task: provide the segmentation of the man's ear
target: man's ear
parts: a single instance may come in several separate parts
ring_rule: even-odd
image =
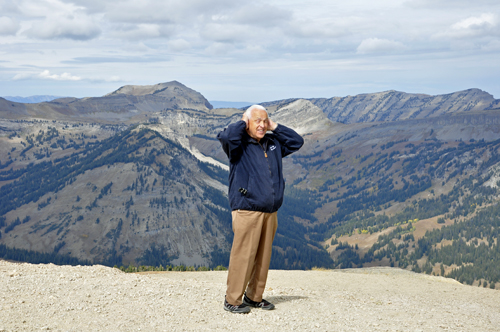
[[[245,121],[246,125],[246,129],[248,129],[249,125],[249,120],[246,114],[247,113],[243,113],[242,120]]]

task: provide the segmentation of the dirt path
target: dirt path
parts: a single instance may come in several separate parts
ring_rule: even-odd
[[[270,271],[265,297],[276,305],[276,310],[268,312],[255,309],[248,315],[229,314],[221,308],[225,290],[226,272],[173,272],[146,274],[126,274],[116,269],[100,266],[85,267],[21,264],[0,261],[0,331],[210,331],[215,330],[262,331],[435,331],[500,331],[500,291],[462,285],[450,279],[429,276],[392,268],[377,268],[319,271]]]

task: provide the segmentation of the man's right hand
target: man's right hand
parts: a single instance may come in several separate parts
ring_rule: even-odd
[[[248,129],[249,125],[249,120],[246,114],[247,113],[243,113],[242,120],[245,121],[246,125],[246,129]]]

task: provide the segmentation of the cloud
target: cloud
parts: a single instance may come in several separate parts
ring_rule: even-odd
[[[489,37],[496,37],[500,36],[500,27],[498,23],[499,21],[497,15],[489,13],[484,13],[479,16],[472,16],[461,20],[453,24],[443,31],[437,33],[432,36],[433,39],[471,39],[472,42],[477,44],[480,38]]]
[[[434,9],[436,8],[449,10],[449,8],[470,8],[472,4],[474,7],[486,6],[490,7],[498,4],[498,0],[475,0],[473,3],[469,0],[408,0],[403,4],[411,8],[429,8]]]
[[[81,80],[81,77],[75,76],[68,73],[64,73],[60,75],[54,74],[50,74],[49,70],[44,70],[43,72],[39,74],[39,77],[43,79],[49,79],[61,81],[77,81]]]
[[[16,74],[13,78],[13,80],[18,81],[16,80],[21,80],[30,79],[34,77],[34,75],[33,74],[21,73],[20,74]]]
[[[122,82],[126,81],[119,76],[110,76],[112,77],[98,78],[92,78],[88,80],[92,82],[93,83],[111,83]]]
[[[472,37],[474,36],[488,34],[493,31],[496,33],[495,28],[497,25],[498,21],[496,16],[492,14],[488,13],[489,14],[483,14],[478,17],[470,17],[466,19],[460,21],[452,25],[451,29],[456,32],[456,36]]]
[[[83,41],[93,39],[100,35],[101,30],[97,24],[87,17],[67,17],[63,18],[57,17],[50,17],[42,21],[34,22],[31,28],[26,31],[26,33],[29,37],[43,39],[69,39]]]
[[[232,43],[246,40],[251,32],[249,31],[248,27],[240,25],[225,23],[227,24],[209,23],[204,28],[200,33],[202,38],[214,41],[221,42]]]
[[[289,28],[284,32],[289,36],[294,37],[305,38],[322,39],[326,38],[329,39],[333,39],[341,37],[350,34],[349,30],[345,27],[337,26],[333,26],[329,24],[323,24],[318,22],[312,21],[294,21],[290,23]]]
[[[159,54],[154,56],[144,55],[136,55],[124,56],[120,55],[110,56],[93,56],[79,57],[75,57],[70,60],[65,60],[60,62],[66,65],[70,65],[81,64],[81,65],[110,63],[151,63],[167,61],[170,59],[163,55]]]
[[[13,1],[9,0],[0,0],[0,13],[2,13],[4,15],[10,15],[8,16],[19,14],[19,6],[18,2]]]
[[[45,70],[38,74],[35,74],[25,73],[14,75],[13,80],[37,79],[55,80],[60,81],[80,81],[82,78],[78,76],[71,75],[71,74],[66,72],[59,75],[57,74],[50,74],[50,70]]]
[[[362,41],[360,45],[357,48],[357,54],[391,53],[403,51],[407,47],[402,43],[385,39],[370,38]]]
[[[176,23],[189,25],[192,22],[204,17],[210,17],[211,15],[227,11],[236,6],[238,2],[242,3],[242,1],[226,0],[144,0],[140,1],[134,0],[127,0],[123,1],[110,1],[107,6],[105,16],[110,22],[139,24],[142,23]]]
[[[235,48],[229,44],[217,42],[212,44],[205,49],[205,53],[209,55],[216,56],[222,56],[226,55]]]
[[[177,39],[169,42],[168,45],[169,50],[175,52],[181,52],[187,50],[191,48],[191,44],[187,41],[183,39]]]
[[[249,3],[239,8],[227,18],[229,20],[235,23],[249,25],[253,25],[261,27],[269,27],[279,25],[283,22],[287,22],[292,19],[293,13],[289,10],[283,9],[267,4],[255,4]],[[217,20],[217,16],[213,16],[212,19]]]
[[[125,25],[115,30],[109,34],[112,37],[121,39],[136,40],[140,40],[156,38],[168,37],[172,32],[172,27],[163,25],[155,24],[139,24],[135,25]]]
[[[3,16],[4,17],[0,17],[0,35],[14,35],[19,31],[20,27],[21,27],[19,22],[9,17]]]
[[[101,13],[105,11],[107,6],[108,2],[104,0],[60,0],[64,3],[66,3],[70,5],[76,5],[83,9],[87,14],[90,14]]]
[[[45,70],[39,73],[21,73],[14,76],[13,79],[14,81],[25,80],[41,80],[64,81],[81,81],[85,80],[94,83],[113,82],[123,82],[124,80],[123,78],[117,75],[113,75],[105,77],[99,77],[84,78],[65,72],[61,74],[51,74],[49,70]]]

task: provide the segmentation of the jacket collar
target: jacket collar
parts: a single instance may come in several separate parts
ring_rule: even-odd
[[[259,143],[264,146],[265,144],[266,146],[269,142],[274,140],[267,134],[259,141],[249,136],[248,133],[245,132],[245,138],[248,143],[259,144]]]

